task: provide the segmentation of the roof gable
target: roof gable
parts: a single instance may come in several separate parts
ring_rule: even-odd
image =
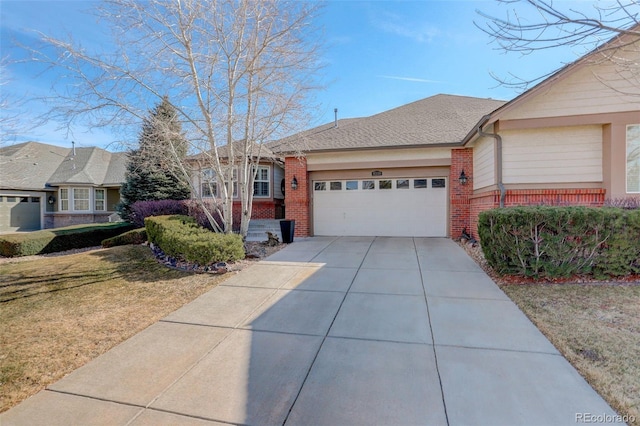
[[[637,64],[640,59],[640,40],[628,34],[618,35],[577,60],[563,67],[544,80],[507,103],[492,113],[485,124],[489,124],[507,116],[511,118],[520,118],[527,114],[525,104],[531,102],[546,102],[554,102],[551,98],[539,100],[551,94],[556,97],[561,88],[557,87],[566,82],[567,86],[582,85],[582,88],[574,87],[574,91],[582,90],[587,98],[584,106],[588,106],[593,103],[593,97],[590,90],[586,89],[587,85],[594,87],[595,83],[599,83],[598,91],[607,91],[612,95],[618,97],[619,103],[629,103],[626,111],[638,110],[640,106],[640,93],[638,89],[640,85],[637,73]],[[635,63],[635,69],[630,71],[630,75],[624,75],[625,70],[616,70],[611,58],[612,54],[620,57],[622,61]],[[615,78],[608,87],[605,81],[611,77]],[[632,31],[640,31],[640,24],[630,29]],[[596,68],[604,75],[597,75]],[[573,77],[578,81],[568,81]],[[539,112],[545,108],[538,107]],[[614,112],[612,111],[594,111],[598,112]],[[580,113],[579,109],[574,113]]]

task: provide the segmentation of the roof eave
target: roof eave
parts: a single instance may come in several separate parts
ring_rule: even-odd
[[[405,149],[428,148],[452,148],[462,146],[462,142],[446,142],[448,143],[425,144],[395,145],[376,146],[358,147],[332,148],[301,151],[283,151],[278,154],[287,157],[299,154],[305,155],[308,154],[322,153],[343,152],[368,151],[377,150],[390,150]]]

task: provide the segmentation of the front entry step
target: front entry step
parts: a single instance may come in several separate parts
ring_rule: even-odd
[[[270,232],[278,236],[278,238],[282,243],[282,237],[280,227],[280,220],[262,219],[255,220],[251,220],[247,234],[246,241],[251,242],[262,242],[268,240],[267,232]]]

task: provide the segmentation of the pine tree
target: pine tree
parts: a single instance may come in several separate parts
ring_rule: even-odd
[[[121,197],[120,213],[125,220],[129,219],[131,213],[130,206],[137,201],[164,200],[170,199],[179,200],[189,198],[190,192],[190,185],[185,181],[180,169],[180,161],[187,155],[187,142],[183,134],[177,112],[166,96],[162,100],[143,122],[142,129],[139,139],[139,147],[129,152],[125,181],[120,191]]]

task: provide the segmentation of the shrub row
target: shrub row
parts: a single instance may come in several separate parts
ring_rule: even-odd
[[[486,260],[498,273],[537,277],[564,277],[574,275],[593,274],[598,277],[617,276],[640,273],[640,210],[625,210],[617,208],[561,207],[538,206],[496,209],[483,212],[479,215],[478,231]]]
[[[147,239],[146,228],[139,228],[131,230],[119,235],[106,239],[102,241],[102,247],[107,248],[116,246],[140,244],[144,243]]]
[[[24,256],[51,253],[72,249],[99,246],[103,240],[115,236],[132,229],[133,226],[125,222],[112,223],[81,225],[37,231],[28,233],[7,234],[0,237],[0,255],[10,257]]]
[[[187,215],[195,218],[196,222],[201,226],[211,229],[212,228],[202,206],[195,200],[168,200],[146,201],[140,201],[133,203],[130,207],[131,214],[130,221],[137,227],[145,227],[144,220],[148,217],[154,216],[177,215]],[[215,211],[214,200],[205,200],[203,203],[210,213]],[[220,222],[220,218],[214,218]]]
[[[148,240],[157,245],[167,255],[204,266],[219,262],[237,261],[243,258],[245,254],[242,239],[238,234],[221,234],[212,232],[199,226],[193,217],[181,215],[146,217],[145,224]]]

